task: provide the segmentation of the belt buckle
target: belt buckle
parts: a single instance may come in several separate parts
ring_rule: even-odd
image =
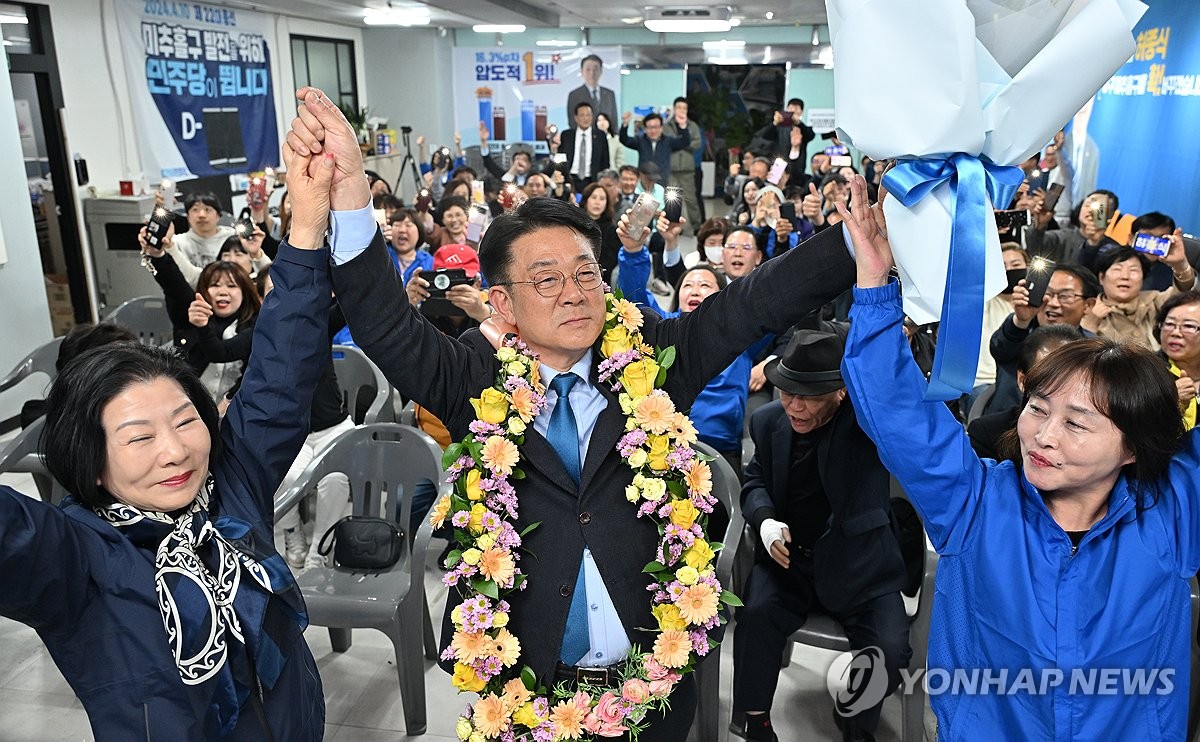
[[[576,679],[577,683],[590,683],[605,686],[609,685],[609,670],[606,668],[600,668],[578,667],[576,670]]]

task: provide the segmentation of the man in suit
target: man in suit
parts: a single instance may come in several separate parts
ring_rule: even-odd
[[[617,108],[614,90],[600,85],[600,81],[603,71],[603,63],[600,57],[594,54],[588,54],[581,62],[581,74],[584,84],[569,93],[566,106],[567,111],[573,113],[579,102],[587,102],[591,104],[594,114],[601,113],[606,114],[610,122],[617,120],[616,114]]]
[[[481,269],[488,281],[490,305],[538,356],[548,404],[525,433],[521,451],[525,478],[515,483],[521,504],[517,530],[537,521],[541,525],[524,538],[521,567],[528,577],[525,589],[510,594],[510,629],[521,641],[522,661],[547,685],[580,677],[581,667],[604,677],[635,646],[648,651],[654,640],[645,566],[659,545],[656,524],[637,515],[623,494],[634,473],[615,450],[626,420],[615,395],[597,379],[598,343],[605,319],[605,302],[596,259],[602,239],[599,227],[579,208],[551,199],[531,199],[514,212],[494,219],[480,244]],[[493,384],[500,369],[492,343],[478,330],[468,330],[455,340],[437,331],[409,303],[373,220],[357,140],[336,107],[305,104],[287,137],[296,147],[335,153],[338,171],[331,191],[333,260],[336,290],[355,339],[401,393],[439,417],[456,440],[464,436],[476,415],[469,400]],[[856,274],[841,233],[830,229],[828,239],[819,238],[756,271],[681,318],[665,320],[644,312],[643,336],[650,345],[676,348],[677,358],[664,387],[679,408],[686,410],[708,382],[764,333],[780,332],[851,285]],[[689,674],[671,695],[671,709],[639,737],[645,742],[685,739],[696,705],[695,679]],[[560,405],[573,424],[555,426],[556,410]],[[443,622],[443,646],[450,640],[449,615]],[[581,655],[567,656],[566,646],[584,645]],[[456,589],[447,604],[448,612],[460,601]],[[628,241],[645,241],[648,230]]]
[[[752,740],[776,740],[769,713],[787,638],[815,611],[827,613],[844,626],[853,651],[873,646],[882,650],[888,693],[900,684],[899,670],[909,664],[908,622],[900,592],[907,579],[897,525],[890,507],[890,478],[874,446],[858,424],[841,376],[842,337],[832,331],[797,329],[783,355],[767,364],[764,374],[780,392],[780,400],[761,407],[752,416],[750,430],[757,451],[747,467],[741,509],[762,542],[739,612],[734,640],[734,721],[731,730]],[[850,716],[834,715],[845,740],[872,740],[883,696],[875,705]],[[870,687],[869,676],[858,687]]]
[[[584,187],[594,181],[599,172],[609,167],[609,150],[607,144],[607,135],[593,126],[594,118],[592,105],[586,101],[578,102],[573,112],[575,126],[561,132],[558,150],[566,155],[573,186],[576,192],[582,192]]]
[[[673,103],[673,115],[663,128],[668,137],[682,138],[682,131],[687,131],[689,144],[684,148],[674,151],[670,159],[670,184],[682,190],[686,217],[694,232],[703,221],[702,213],[696,187],[696,153],[703,148],[703,137],[699,126],[693,121],[689,120],[689,103],[686,97],[676,97]]]
[[[663,118],[657,113],[650,113],[644,118],[642,131],[633,136],[629,135],[627,129],[632,116],[631,112],[624,112],[622,119],[622,126],[618,136],[622,145],[638,152],[639,156],[638,164],[640,168],[644,163],[653,162],[664,179],[671,173],[671,161],[672,153],[687,148],[691,142],[691,136],[687,127],[686,112],[682,123],[682,128],[678,136],[668,136],[664,134]]]
[[[764,147],[772,156],[798,160],[802,163],[806,158],[807,146],[819,136],[813,129],[802,121],[804,113],[804,101],[799,98],[791,98],[782,111],[774,111],[772,122],[756,133],[752,141]],[[830,131],[819,135],[823,140],[836,140],[836,131]],[[798,142],[793,139],[793,128],[801,133]],[[799,151],[793,158],[790,154],[794,149]]]

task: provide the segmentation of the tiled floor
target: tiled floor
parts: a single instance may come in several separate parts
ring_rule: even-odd
[[[364,630],[353,633],[353,645],[345,654],[332,652],[326,630],[313,626],[306,635],[321,672],[326,702],[326,739],[335,742],[393,741],[404,737],[405,727],[391,643],[380,633]],[[92,739],[87,717],[33,630],[8,619],[0,619],[0,742],[62,742]],[[782,672],[773,715],[781,740],[823,740],[836,738],[829,696],[825,688],[825,671],[834,654],[798,646],[791,665]],[[468,698],[457,696],[446,675],[432,663],[426,663],[428,730],[423,739],[433,742],[453,742],[455,718]],[[897,701],[888,699],[877,738],[882,741],[899,739],[900,709]],[[732,672],[730,646],[722,651],[721,725],[728,721]],[[437,574],[431,567],[425,579],[436,624],[446,597]],[[0,481],[27,493],[33,489],[28,477],[2,476]],[[722,728],[721,740],[729,737]]]

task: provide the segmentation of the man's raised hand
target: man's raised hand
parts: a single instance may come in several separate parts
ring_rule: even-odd
[[[301,155],[293,149],[290,137],[284,144],[282,150],[286,170],[286,180],[292,216],[290,231],[287,237],[288,244],[300,249],[318,249],[323,246],[325,233],[328,227],[331,204],[331,184],[336,167],[336,157],[329,152]],[[366,181],[364,176],[363,183],[365,188]]]
[[[371,200],[371,193],[365,175],[361,151],[356,134],[342,113],[320,89],[305,86],[297,91],[296,96],[301,103],[286,140],[296,154],[306,157],[320,153],[333,154],[335,166],[329,193],[331,207],[336,210],[356,210],[367,206]],[[312,164],[320,164],[315,158]]]
[[[874,209],[870,206],[866,190],[866,182],[862,176],[856,174],[850,182],[852,208],[847,208],[842,202],[836,202],[835,207],[845,223],[854,246],[858,277],[857,282],[860,289],[885,285],[893,262],[891,247],[888,240],[882,204],[886,191],[880,190],[880,202]]]

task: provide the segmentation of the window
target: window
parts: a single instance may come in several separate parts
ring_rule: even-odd
[[[340,106],[358,110],[359,106],[356,79],[353,42],[348,40],[335,40],[304,36],[292,35],[291,42],[294,78],[297,88],[309,85],[320,88]]]

